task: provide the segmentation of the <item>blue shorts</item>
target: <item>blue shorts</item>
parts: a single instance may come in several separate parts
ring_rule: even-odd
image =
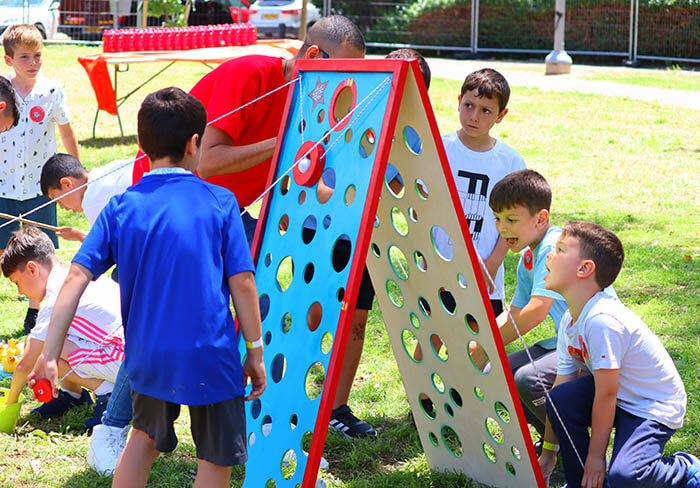
[[[42,195],[28,200],[20,201],[12,199],[0,198],[0,212],[16,216],[24,214],[50,200]],[[27,216],[27,219],[32,220],[54,226],[57,226],[56,203],[51,204]],[[19,229],[19,222],[14,222],[11,224],[0,228],[0,249],[5,249],[12,232]],[[55,247],[58,248],[58,240],[55,232],[44,229],[40,229],[50,237],[53,242]],[[7,222],[5,218],[0,218],[0,225]]]

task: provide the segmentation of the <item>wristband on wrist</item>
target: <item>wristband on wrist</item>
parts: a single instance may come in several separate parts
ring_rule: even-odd
[[[263,345],[263,341],[261,336],[260,338],[252,342],[246,340],[245,343],[247,349],[253,349],[264,346]]]
[[[546,450],[551,451],[556,453],[560,450],[560,446],[557,444],[552,443],[547,441],[543,441],[542,448]]]

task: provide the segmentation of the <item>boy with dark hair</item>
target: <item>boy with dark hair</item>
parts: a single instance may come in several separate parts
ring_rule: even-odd
[[[0,76],[0,133],[7,131],[18,124],[20,117],[17,106],[17,102],[12,84],[7,78]]]
[[[469,74],[463,83],[458,100],[458,109],[461,129],[442,137],[447,157],[469,227],[472,240],[476,249],[493,279],[495,287],[489,290],[494,315],[498,316],[503,311],[504,287],[504,269],[502,264],[508,249],[499,235],[488,207],[488,200],[494,185],[509,174],[526,167],[522,156],[506,144],[494,138],[490,133],[492,128],[503,120],[508,112],[507,105],[511,90],[504,77],[495,70],[486,68]],[[446,235],[436,234],[434,238],[438,250],[444,255],[451,255],[452,245]]]
[[[640,318],[616,299],[604,294],[603,289],[613,283],[621,268],[624,257],[623,245],[613,232],[592,223],[571,221],[565,225],[554,250],[547,257],[546,288],[562,295],[569,307],[562,320],[557,346],[558,358],[557,377],[547,405],[548,420],[544,441],[552,448],[543,450],[539,461],[547,483],[556,462],[559,438],[567,486],[600,487],[643,487],[700,488],[700,461],[693,455],[681,452],[663,458],[665,444],[682,424],[686,408],[686,392],[673,361],[657,337]],[[613,426],[617,429],[607,479],[605,458]],[[554,407],[563,424],[559,423]]]
[[[62,388],[57,398],[33,410],[46,418],[59,417],[72,407],[93,403],[84,387],[95,392],[97,403],[92,420],[101,417],[109,395],[113,388],[117,373],[123,359],[124,344],[119,301],[119,289],[112,281],[103,279],[89,284],[73,313],[68,316],[69,326],[65,340],[60,343],[59,374],[71,373],[62,381]],[[1,272],[16,285],[19,292],[41,304],[36,325],[28,336],[23,354],[14,372],[7,403],[15,403],[45,344],[49,322],[61,286],[68,272],[57,260],[53,244],[46,234],[29,225],[14,233],[0,259]]]
[[[232,466],[247,461],[245,432],[244,379],[250,376],[253,388],[246,400],[257,398],[264,391],[266,378],[263,360],[260,318],[253,266],[234,193],[205,182],[193,174],[199,161],[200,141],[207,121],[203,104],[179,89],[170,87],[147,95],[138,113],[138,142],[151,160],[151,171],[124,193],[110,199],[76,255],[58,301],[44,355],[35,368],[36,377],[48,377],[55,386],[57,346],[66,328],[66,311],[70,310],[89,280],[116,264],[120,271],[121,298],[126,334],[126,366],[133,392],[133,429],[115,472],[113,487],[145,486],[153,462],[160,452],[171,452],[177,444],[173,423],[179,414],[180,405],[188,405],[199,468],[194,486],[228,487]],[[243,366],[237,349],[238,336],[228,304],[231,298],[248,349]],[[188,263],[184,266],[172,266],[173,261]]]
[[[518,338],[517,325],[520,335],[524,335],[545,321],[548,315],[553,319],[556,333],[567,306],[563,298],[558,294],[545,288],[544,279],[547,274],[545,263],[547,254],[553,249],[561,232],[560,227],[552,225],[549,220],[549,214],[552,196],[550,187],[543,176],[532,170],[521,170],[508,175],[494,186],[489,203],[495,217],[496,226],[504,243],[512,252],[521,253],[517,271],[517,285],[510,307],[496,318],[503,343],[507,345]],[[540,341],[527,348],[508,355],[509,362],[527,421],[543,436],[546,418],[545,401],[545,392],[551,389],[556,373],[556,336]],[[487,359],[482,349],[475,349],[471,354],[477,365],[485,365]],[[614,290],[610,289],[605,291],[614,297]],[[534,360],[534,364],[530,363],[528,353]]]
[[[429,89],[431,80],[431,72],[428,64],[424,57],[416,50],[408,48],[403,48],[392,51],[386,55],[386,59],[415,59],[418,61],[422,76],[426,86],[426,89]]]
[[[91,227],[94,224],[100,212],[112,197],[123,193],[132,183],[132,177],[133,167],[130,160],[115,160],[88,173],[79,160],[70,154],[58,153],[49,158],[42,169],[40,183],[43,195],[53,200],[59,198],[57,202],[61,208],[78,213],[83,211]],[[60,237],[69,240],[82,242],[85,238],[86,234],[76,229],[68,227],[62,227],[56,234]],[[82,186],[77,192],[72,190]]]
[[[5,152],[0,160],[0,212],[12,215],[24,214],[49,201],[40,193],[39,180],[42,164],[57,151],[54,123],[57,127],[66,151],[79,158],[77,139],[70,123],[71,116],[63,86],[58,82],[46,79],[39,74],[42,64],[42,37],[35,25],[22,24],[9,27],[2,36],[6,64],[12,67],[14,72],[9,79],[15,92],[18,116],[17,125],[0,135],[0,142],[3,147],[13,147],[12,151]],[[32,213],[32,220],[55,226],[57,222],[55,203]],[[26,335],[34,325],[38,311],[38,304],[30,300],[24,327]],[[6,245],[12,231],[20,228],[17,222],[0,229],[0,254]],[[57,248],[58,240],[54,231],[44,230]]]

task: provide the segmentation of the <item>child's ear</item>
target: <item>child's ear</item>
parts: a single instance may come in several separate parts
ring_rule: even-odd
[[[545,209],[541,209],[537,212],[537,216],[536,225],[538,229],[541,229],[545,227],[549,221],[549,210]]]
[[[577,270],[577,277],[583,279],[588,278],[594,275],[595,271],[595,262],[590,259],[585,259],[581,264]]]
[[[188,141],[185,148],[185,155],[192,156],[196,154],[199,147],[198,143],[199,143],[200,138],[199,134],[194,133]]]
[[[8,55],[4,55],[4,58],[7,66],[12,66],[12,58]]]
[[[2,112],[6,109],[7,105],[7,104],[4,100],[0,100],[0,112]]]
[[[31,260],[26,263],[25,268],[32,276],[37,276],[39,272],[39,264],[35,261]]]
[[[504,108],[501,112],[496,120],[496,123],[500,123],[506,115],[508,112],[508,108]]]
[[[60,178],[59,182],[62,188],[63,189],[70,190],[74,187],[73,182],[70,177],[62,177],[64,178]]]

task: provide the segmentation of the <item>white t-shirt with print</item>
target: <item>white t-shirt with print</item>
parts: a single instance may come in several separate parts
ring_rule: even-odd
[[[88,185],[83,196],[82,207],[91,227],[93,225],[102,210],[113,196],[121,194],[129,187],[132,186],[133,176],[133,159],[129,160],[115,160],[101,167],[96,168],[89,172],[88,179]]]
[[[462,207],[469,225],[469,229],[475,248],[483,260],[487,259],[494,250],[499,236],[492,211],[489,206],[489,198],[494,185],[510,173],[526,168],[525,161],[519,153],[503,142],[498,141],[491,150],[483,152],[474,151],[466,147],[459,138],[456,132],[442,136],[443,143]],[[449,256],[453,254],[451,240],[444,234],[434,234],[435,245],[442,255]],[[490,299],[504,299],[504,268],[501,264],[494,280],[496,287],[490,295]]]
[[[64,125],[70,122],[71,117],[63,85],[39,75],[32,91],[24,98],[16,94],[20,119],[17,126],[0,134],[0,197],[21,201],[29,200],[41,195],[40,184],[41,170],[46,161],[57,152],[54,124]]]
[[[641,418],[655,420],[673,429],[681,428],[685,414],[687,398],[683,383],[670,356],[658,338],[640,318],[618,300],[600,291],[588,301],[577,321],[572,325],[570,311],[565,312],[559,329],[557,350],[559,375],[571,374],[582,368],[591,372],[600,369],[619,369],[619,386],[617,396],[617,406],[625,411]]]

